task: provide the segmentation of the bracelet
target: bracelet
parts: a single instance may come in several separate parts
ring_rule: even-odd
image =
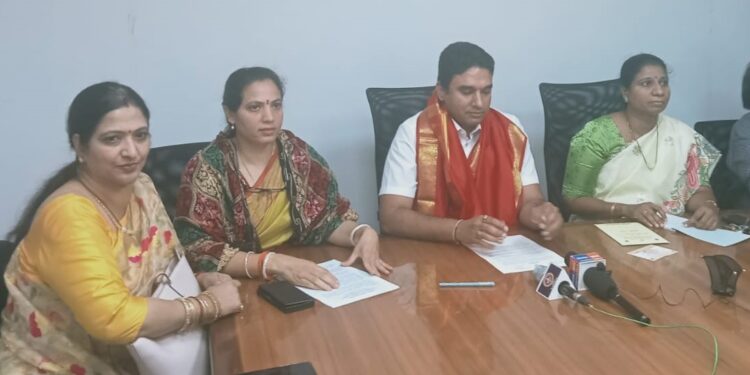
[[[186,299],[190,302],[194,300],[196,302],[193,304],[194,308],[196,303],[198,306],[196,310],[197,310],[197,316],[195,320],[195,325],[200,325],[204,319],[204,310],[203,306],[198,298],[193,296],[186,297]]]
[[[262,277],[263,272],[263,266],[265,259],[270,251],[264,251],[259,254],[257,262],[257,268],[259,276]]]
[[[356,246],[356,244],[354,240],[354,238],[356,234],[360,229],[367,228],[372,228],[367,224],[359,224],[350,232],[350,236],[349,238],[352,245],[352,246]]]
[[[452,239],[454,243],[460,244],[460,241],[457,240],[457,230],[460,223],[464,221],[463,219],[458,219],[454,225],[452,232]]]
[[[209,309],[210,309],[207,302],[202,298],[200,294],[197,296],[191,298],[195,298],[195,299],[198,303],[200,307],[201,314],[200,315],[199,324],[202,324],[211,323],[206,320],[209,316]]]
[[[185,320],[182,326],[178,331],[178,333],[183,332],[191,326],[193,322],[193,312],[195,308],[186,298],[181,298],[178,300],[182,303],[185,310]]]
[[[184,331],[190,323],[187,304],[183,297],[177,300],[182,304],[185,314],[185,319],[182,326],[180,328],[177,332],[179,333]]]
[[[217,321],[219,317],[221,312],[221,308],[219,302],[213,294],[207,291],[200,293],[207,297],[215,307],[215,312],[213,321]]]
[[[614,212],[616,207],[616,203],[612,203],[610,207],[609,213],[609,217],[612,218],[614,217]]]
[[[248,278],[249,279],[253,279],[253,278],[249,271],[248,266],[248,261],[250,253],[248,250],[244,258],[244,269],[245,273]]]
[[[266,271],[267,269],[267,264],[269,261],[271,257],[271,256],[275,254],[275,252],[268,252],[263,261],[262,268],[262,275],[265,280],[270,280],[270,278]]]
[[[195,298],[200,302],[204,309],[206,313],[204,319],[200,322],[203,324],[209,324],[215,322],[218,318],[218,311],[215,304],[208,295],[208,292],[202,292]]]
[[[200,324],[201,312],[198,305],[198,307],[196,307],[197,302],[193,302],[194,297],[188,297],[187,296],[186,301],[192,308],[191,324],[188,328],[192,329]]]

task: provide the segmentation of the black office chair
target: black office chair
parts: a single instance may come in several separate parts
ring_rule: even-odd
[[[622,97],[618,79],[598,82],[571,84],[540,83],[539,88],[544,109],[545,122],[544,152],[548,197],[549,201],[559,207],[565,219],[569,217],[570,213],[562,198],[562,187],[570,143],[573,136],[581,130],[586,123],[603,115],[624,109],[625,104]]]
[[[6,267],[9,262],[12,255],[15,247],[13,243],[9,241],[3,240],[0,243],[0,311],[4,308],[7,301],[8,296],[8,292],[6,284],[5,285],[4,275]]]
[[[710,178],[710,182],[718,204],[721,209],[728,209],[741,208],[740,201],[746,194],[744,186],[740,180],[727,166],[726,160],[729,149],[729,143],[732,128],[736,120],[718,120],[714,121],[707,121],[697,122],[694,127],[697,132],[701,134],[715,147],[722,153],[722,155],[713,172]]]
[[[199,150],[207,146],[209,142],[199,142],[193,143],[158,147],[151,149],[143,171],[151,177],[164,205],[167,212],[171,219],[174,219],[178,191],[179,189],[181,176],[185,165]]]
[[[402,122],[424,109],[429,98],[434,90],[434,86],[425,86],[423,87],[393,88],[367,88],[366,93],[371,111],[375,136],[375,162],[378,191],[380,189],[385,160],[395,133]]]

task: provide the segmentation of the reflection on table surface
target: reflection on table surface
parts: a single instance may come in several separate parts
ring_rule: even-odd
[[[259,280],[245,280],[241,290],[245,308],[242,314],[219,321],[211,327],[212,360],[215,374],[233,374],[307,361],[311,362],[319,374],[507,374],[556,373],[708,374],[713,364],[713,342],[708,334],[698,329],[652,329],[603,315],[566,300],[548,301],[536,294],[533,272],[502,274],[466,248],[457,245],[381,237],[381,256],[395,268],[388,280],[400,286],[399,290],[334,309],[317,302],[314,308],[288,314],[282,313],[256,295]],[[750,333],[743,328],[750,327],[750,276],[740,277],[737,294],[731,298],[712,296],[707,269],[701,255],[724,254],[733,257],[742,265],[750,264],[750,245],[747,241],[732,247],[721,248],[664,230],[655,230],[671,242],[662,246],[679,251],[654,263],[628,254],[634,247],[622,247],[590,224],[566,224],[562,235],[550,243],[523,229],[520,233],[559,253],[595,251],[605,257],[622,294],[657,324],[691,323],[704,326],[718,336],[720,351],[719,374],[746,373],[750,367]],[[332,246],[290,248],[285,253],[319,262],[333,258],[345,260],[351,250]],[[495,281],[495,288],[438,288],[438,281],[477,281]],[[592,298],[594,303],[604,310],[622,314],[618,306]]]

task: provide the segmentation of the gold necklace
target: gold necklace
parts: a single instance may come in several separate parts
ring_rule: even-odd
[[[241,157],[239,142],[236,143],[237,153],[237,158],[239,167],[246,172],[253,182],[252,184],[246,181],[250,187],[257,183],[256,177],[251,173],[249,168],[246,162]],[[276,145],[274,142],[272,151],[269,160],[273,157],[276,149]],[[268,159],[265,164],[268,165]]]
[[[657,119],[656,128],[656,151],[653,166],[649,164],[645,157],[643,150],[638,140],[638,138],[629,120],[629,116],[624,111],[624,115],[628,127],[631,132],[633,139],[636,143],[636,152],[641,155],[643,161],[646,166],[649,170],[653,170],[658,162],[659,146],[659,123]]]
[[[240,166],[242,170],[244,170],[247,174],[250,177],[251,181],[257,182],[254,175],[251,172],[244,161],[240,158],[238,156]]]
[[[136,230],[131,228],[128,228],[122,225],[114,213],[93,190],[79,177],[78,179],[82,186],[93,196],[96,203],[102,208],[103,208],[106,214],[115,227],[124,234],[130,236],[135,239],[137,239]],[[132,211],[130,208],[130,201],[126,209],[129,217],[128,222],[132,225]]]

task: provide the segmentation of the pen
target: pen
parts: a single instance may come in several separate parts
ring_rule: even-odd
[[[477,281],[475,282],[439,282],[440,287],[448,288],[455,287],[494,287],[496,282],[490,281]]]

